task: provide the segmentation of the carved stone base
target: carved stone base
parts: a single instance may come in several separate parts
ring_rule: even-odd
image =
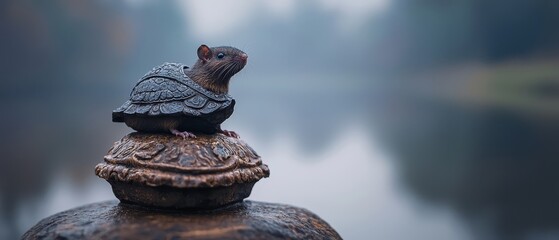
[[[242,201],[250,195],[252,188],[255,183],[246,183],[236,184],[226,187],[204,188],[198,188],[182,189],[170,187],[153,187],[134,184],[125,182],[109,181],[116,197],[123,202],[128,203],[138,204],[149,207],[170,208],[195,208],[204,209],[215,208]]]
[[[81,239],[341,239],[337,232],[323,220],[308,210],[286,205],[249,201],[240,202],[226,207],[212,210],[198,211],[157,210],[115,202],[109,201],[89,205],[62,212],[42,220],[23,235],[22,239],[64,239],[68,240]]]
[[[159,134],[131,133],[115,143],[104,158],[104,162],[97,165],[95,169],[96,175],[106,180],[111,184],[115,196],[122,201],[147,206],[165,208],[214,208],[241,201],[249,196],[253,186],[260,179],[269,176],[269,170],[255,151],[242,140],[225,136],[221,134],[205,135],[201,134],[194,138],[185,139],[169,134]]]

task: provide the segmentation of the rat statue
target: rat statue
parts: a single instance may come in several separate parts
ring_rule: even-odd
[[[128,126],[139,132],[168,132],[184,138],[194,137],[196,132],[208,134],[221,133],[228,136],[238,138],[236,132],[222,130],[220,124],[230,117],[234,109],[235,101],[228,93],[228,88],[231,77],[240,71],[246,65],[248,56],[240,50],[232,47],[215,47],[211,48],[202,44],[197,51],[198,59],[192,68],[182,64],[172,63],[166,63],[153,69],[141,78],[130,93],[130,99],[112,113],[113,122],[124,122]]]

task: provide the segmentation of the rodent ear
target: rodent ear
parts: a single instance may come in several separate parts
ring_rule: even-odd
[[[202,45],[198,48],[197,53],[197,54],[200,60],[207,61],[209,61],[210,60],[212,56],[212,52],[210,48],[209,47],[205,45]]]

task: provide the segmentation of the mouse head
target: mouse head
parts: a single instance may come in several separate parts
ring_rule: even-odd
[[[247,62],[248,57],[246,53],[236,48],[224,46],[225,47],[215,47],[211,48],[205,45],[201,45],[197,51],[198,59],[193,68],[186,74],[192,79],[207,89],[217,93],[228,93],[228,85],[231,77],[243,69]]]
[[[211,61],[212,59],[216,60],[225,61],[237,61],[241,63],[246,64],[247,58],[248,58],[247,54],[237,48],[226,46],[209,48],[207,45],[202,45],[198,48],[197,53],[200,60],[206,62]]]
[[[198,48],[197,52],[199,60],[198,61],[204,68],[215,72],[216,80],[228,80],[235,74],[242,70],[246,64],[248,58],[247,54],[237,48],[225,46],[221,47],[216,47],[210,48],[206,45],[202,45]]]

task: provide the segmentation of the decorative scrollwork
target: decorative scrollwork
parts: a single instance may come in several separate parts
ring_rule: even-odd
[[[255,182],[264,177],[269,176],[269,168],[264,165],[256,152],[240,139],[228,137],[220,134],[208,135],[201,135],[193,139],[186,139],[166,134],[154,134],[132,133],[115,143],[104,158],[106,162],[96,166],[96,174],[100,177],[110,180],[133,182],[155,186],[166,185],[176,187],[191,187],[228,186],[235,183]]]

